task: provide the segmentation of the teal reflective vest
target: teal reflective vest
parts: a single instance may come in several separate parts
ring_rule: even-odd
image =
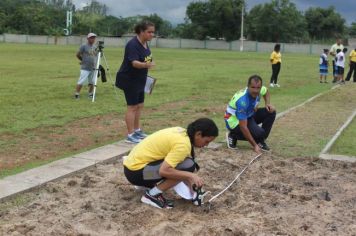
[[[244,99],[245,96],[248,96],[248,90],[247,88],[245,89],[235,93],[228,104],[226,109],[225,116],[224,118],[227,126],[227,128],[234,129],[239,123],[236,112],[237,108],[237,103],[240,99]],[[257,107],[260,100],[260,97],[265,96],[267,92],[267,87],[263,86],[262,85],[260,92],[260,96],[257,97],[255,101],[256,101],[255,107]]]

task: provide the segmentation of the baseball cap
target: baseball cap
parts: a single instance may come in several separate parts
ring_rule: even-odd
[[[87,36],[87,38],[96,37],[98,36],[94,33],[89,33]]]

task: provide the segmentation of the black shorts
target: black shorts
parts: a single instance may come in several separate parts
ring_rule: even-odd
[[[164,160],[160,160],[147,164],[144,168],[137,170],[133,171],[124,166],[124,173],[128,181],[132,184],[138,186],[142,186],[150,188],[154,187],[157,183],[165,179],[161,176],[159,174],[159,170],[161,165]],[[185,171],[194,172],[196,168],[196,163],[190,158],[186,158],[182,163],[178,164],[176,168],[174,168],[178,170]]]
[[[128,106],[132,106],[137,105],[145,102],[144,101],[145,96],[144,91],[136,92],[138,91],[129,90],[125,89],[122,91],[124,91],[126,102]]]
[[[337,74],[339,75],[343,75],[344,73],[344,67],[338,66],[337,67]]]

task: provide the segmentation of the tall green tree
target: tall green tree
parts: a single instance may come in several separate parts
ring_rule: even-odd
[[[190,23],[193,25],[189,26],[183,28],[188,29],[193,29],[193,38],[202,39],[206,38],[208,36],[216,38],[224,38],[229,41],[240,38],[241,11],[244,1],[242,0],[210,0],[205,2],[193,2],[189,4],[186,11],[187,19],[186,25]]]
[[[247,18],[247,30],[249,38],[253,40],[272,42],[292,42],[299,41],[307,37],[306,24],[305,20],[301,12],[297,10],[296,5],[288,0],[272,0],[270,3],[260,4],[252,8]]]
[[[349,35],[355,37],[356,37],[356,22],[352,22],[350,27],[349,28]]]
[[[336,12],[334,7],[330,6],[329,8],[319,8],[321,7],[313,8],[309,8],[305,13],[305,17],[307,24],[307,29],[309,34],[312,39],[325,39],[333,37],[337,35],[343,35],[345,32],[345,21],[340,14]]]
[[[107,15],[107,10],[108,10],[106,5],[104,4],[102,4],[95,0],[92,0],[87,6],[83,7],[82,11],[86,13],[94,14],[99,15],[103,15],[103,16]]]

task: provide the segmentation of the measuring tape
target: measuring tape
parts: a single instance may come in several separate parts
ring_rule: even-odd
[[[263,154],[261,153],[259,154],[253,158],[235,178],[229,185],[217,194],[213,196],[209,199],[207,203],[208,203],[208,210],[210,210],[211,205],[213,201],[221,195],[233,185],[240,177],[249,166],[257,159]]]

